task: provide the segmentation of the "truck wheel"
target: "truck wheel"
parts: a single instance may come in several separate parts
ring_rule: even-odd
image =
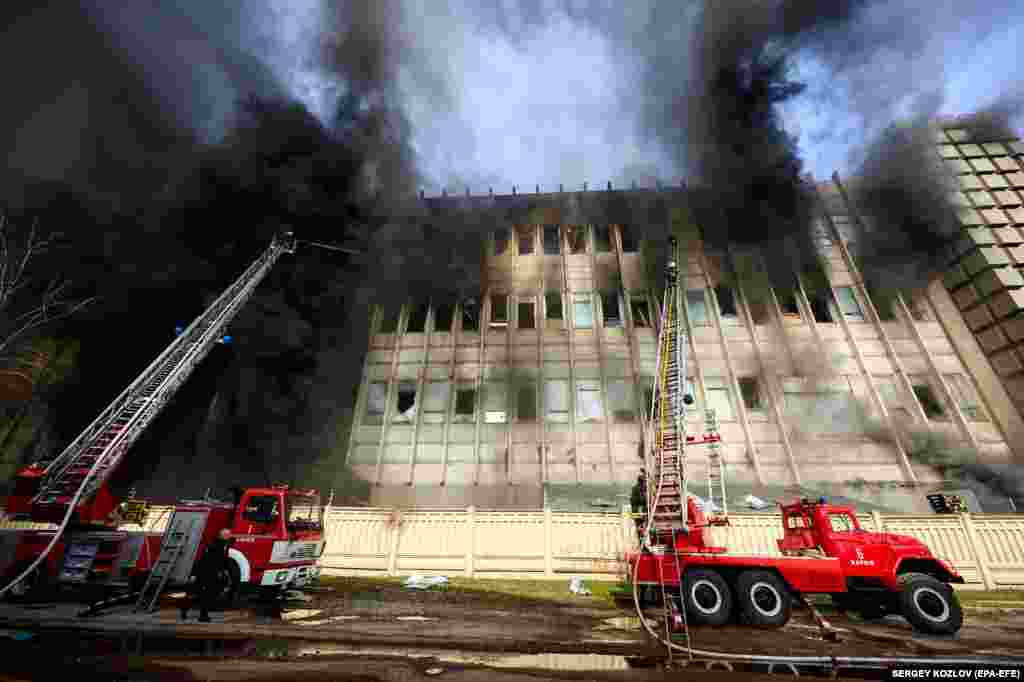
[[[916,630],[932,634],[953,634],[961,628],[963,621],[963,613],[959,602],[952,588],[947,584],[927,574],[909,573],[899,576],[899,600],[903,615]]]
[[[886,614],[886,609],[884,603],[866,597],[865,600],[856,610],[862,620],[877,620],[883,618]]]
[[[781,627],[789,621],[791,614],[792,599],[785,583],[776,575],[768,571],[752,570],[741,573],[737,581],[737,598],[741,611],[742,621],[752,626],[764,628],[774,628]]]
[[[726,581],[715,571],[704,569],[693,569],[685,572],[684,589],[685,607],[690,618],[694,623],[716,626],[725,625],[729,620],[732,612],[733,602],[732,594]]]
[[[226,567],[222,572],[221,576],[222,580],[222,589],[216,601],[219,608],[226,609],[231,608],[235,601],[240,587],[240,570],[237,563],[233,560],[229,560]]]

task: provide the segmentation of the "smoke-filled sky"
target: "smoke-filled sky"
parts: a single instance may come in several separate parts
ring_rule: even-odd
[[[428,190],[441,187],[510,191],[510,185],[577,188],[586,180],[593,187],[659,177],[669,182],[688,174],[671,128],[683,122],[663,118],[673,97],[686,95],[685,81],[698,57],[696,32],[709,29],[694,4],[656,0],[616,3],[587,0],[510,0],[491,2],[403,0],[382,20],[391,22],[399,96],[413,125],[411,141]],[[847,175],[860,159],[863,143],[896,117],[916,111],[922,98],[939,102],[939,113],[962,114],[984,108],[1017,86],[1017,66],[1021,63],[1024,7],[1012,2],[970,3],[928,0],[823,3],[847,12],[811,6],[822,3],[789,3],[812,15],[835,13],[834,21],[812,22],[811,30],[789,42],[786,28],[764,33],[791,53],[791,77],[807,88],[781,107],[786,131],[796,135],[806,171],[825,179],[835,170]],[[330,99],[345,88],[316,68],[317,43],[324,19],[320,0],[268,1],[262,10],[252,4],[243,41],[258,50],[287,89],[323,118],[331,115]],[[759,5],[771,17],[783,2],[719,2],[721,15]],[[1024,121],[1019,114],[1012,121],[1018,131]]]

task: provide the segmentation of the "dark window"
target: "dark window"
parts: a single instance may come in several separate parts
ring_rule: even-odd
[[[642,377],[643,385],[643,404],[641,407],[646,420],[650,420],[653,397],[653,380],[649,377]]]
[[[475,389],[468,388],[466,389],[458,389],[456,393],[455,415],[472,416],[475,412],[475,401],[476,393]]]
[[[518,303],[518,327],[521,329],[535,329],[535,309],[534,302],[532,301]]]
[[[890,321],[895,319],[894,304],[894,296],[889,292],[880,290],[875,286],[868,284],[866,287],[869,298],[876,308],[879,318],[884,321]]]
[[[794,292],[787,292],[780,295],[779,302],[781,308],[784,315],[790,317],[800,317],[799,306],[798,307],[796,296]]]
[[[519,255],[528,255],[534,253],[534,232],[532,227],[527,227],[518,229],[518,233]]]
[[[631,308],[633,325],[637,327],[651,327],[649,302],[643,298],[633,298],[631,301]]]
[[[912,387],[915,395],[919,401],[928,419],[939,420],[944,420],[946,416],[941,403],[930,385],[922,380],[917,380]]]
[[[612,292],[606,292],[601,294],[601,301],[604,327],[621,327],[622,323],[619,308],[618,294]]]
[[[558,225],[544,225],[543,230],[543,252],[547,255],[556,255],[560,254],[560,231]]]
[[[611,250],[611,244],[609,228],[607,225],[594,225],[594,235],[595,251],[598,253],[609,253]]]
[[[454,316],[454,304],[448,303],[436,305],[434,312],[434,331],[450,331],[451,329]]]
[[[397,333],[401,312],[401,305],[384,306],[380,327],[380,333],[389,334]]]
[[[279,499],[275,496],[252,496],[247,500],[245,508],[242,515],[245,520],[257,523],[270,523],[276,520],[280,513]]]
[[[585,226],[574,226],[568,229],[568,235],[570,251],[573,254],[582,254],[586,252],[586,230]]]
[[[495,244],[495,255],[501,255],[505,254],[508,248],[509,240],[509,231],[507,228],[503,228],[496,231],[494,236]]]
[[[720,311],[720,315],[724,317],[735,317],[737,313],[735,298],[731,288],[724,286],[717,286],[715,291]]]
[[[508,322],[508,296],[503,294],[497,294],[491,296],[491,326],[506,326]]]
[[[396,403],[396,414],[402,416],[411,416],[411,411],[416,402],[416,384],[411,382],[403,382],[399,384]]]
[[[517,391],[517,412],[519,421],[528,422],[536,421],[537,417],[537,401],[536,386],[532,383],[520,386]]]
[[[415,304],[411,310],[406,332],[410,333],[420,333],[425,331],[428,311],[428,304],[425,302]]]
[[[548,293],[545,295],[546,311],[546,319],[551,320],[562,320],[563,318],[561,293]]]
[[[462,304],[462,329],[465,331],[478,331],[479,327],[479,305],[474,301],[470,301]]]
[[[810,299],[811,308],[816,322],[821,323],[832,323],[833,319],[827,293],[821,293],[814,296]]]
[[[638,251],[638,245],[632,230],[629,226],[623,225],[619,225],[619,231],[622,244],[622,251],[625,253],[632,253]]]
[[[752,319],[755,324],[765,324],[769,322],[769,307],[762,301],[749,301],[748,306]]]
[[[749,410],[757,410],[762,409],[761,397],[757,378],[753,377],[743,377],[738,380],[741,394],[745,407]]]

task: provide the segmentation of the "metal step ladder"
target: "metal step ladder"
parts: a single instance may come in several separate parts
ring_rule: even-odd
[[[196,522],[196,518],[172,518],[171,524],[166,532],[159,556],[151,571],[134,607],[135,612],[142,611],[146,613],[152,612],[158,602],[160,596],[170,577],[173,573],[184,552],[190,545],[191,530]]]
[[[708,442],[707,463],[707,492],[705,514],[708,523],[716,525],[726,523],[728,518],[727,499],[725,487],[724,464],[721,449],[721,442],[716,410],[711,409],[705,409],[705,433],[715,438]]]
[[[71,542],[65,554],[59,576],[60,582],[71,582],[78,583],[86,581],[94,563],[100,546],[100,542]]]

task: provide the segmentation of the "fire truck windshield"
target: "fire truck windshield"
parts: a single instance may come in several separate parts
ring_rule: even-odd
[[[319,496],[294,496],[290,495],[286,497],[287,523],[288,528],[292,530],[316,530],[322,528],[322,517],[323,509],[320,503]]]

